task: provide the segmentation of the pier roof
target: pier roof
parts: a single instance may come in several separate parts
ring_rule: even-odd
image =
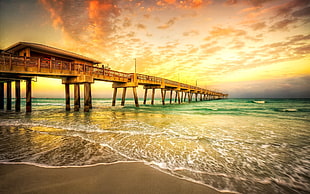
[[[49,46],[41,44],[28,42],[19,42],[5,49],[4,51],[10,53],[14,53],[19,51],[25,48],[29,48],[34,51],[39,52],[45,53],[53,55],[56,55],[71,59],[77,59],[89,62],[94,64],[98,64],[102,62],[83,56],[69,51],[67,51]]]

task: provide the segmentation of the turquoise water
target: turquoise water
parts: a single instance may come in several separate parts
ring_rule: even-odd
[[[185,103],[181,105],[175,104],[162,106],[158,98],[155,105],[140,105],[140,109],[135,107],[133,100],[128,100],[125,107],[117,106],[111,108],[111,99],[93,99],[93,109],[85,114],[82,109],[78,112],[64,110],[64,99],[33,99],[33,113],[25,113],[25,106],[20,113],[0,111],[0,163],[18,163],[23,162],[37,164],[43,166],[78,166],[107,163],[134,161],[142,161],[146,164],[176,176],[210,186],[221,191],[230,191],[238,193],[310,193],[310,99],[230,99],[189,103]],[[266,103],[254,103],[254,101],[263,101]]]

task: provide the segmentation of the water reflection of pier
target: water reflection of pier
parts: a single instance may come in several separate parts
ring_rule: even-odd
[[[8,48],[1,53],[0,66],[0,109],[4,109],[4,84],[6,83],[6,97],[7,101],[6,106],[7,111],[12,109],[12,82],[15,82],[15,107],[16,111],[20,111],[21,96],[20,87],[20,80],[26,80],[26,112],[31,112],[31,81],[36,76],[56,78],[62,79],[62,82],[65,86],[66,110],[70,110],[70,85],[74,84],[74,110],[77,111],[81,108],[80,101],[80,85],[84,84],[84,111],[89,111],[92,107],[91,85],[96,81],[114,82],[112,86],[114,89],[112,102],[112,106],[116,106],[116,100],[118,89],[123,88],[121,103],[124,107],[126,96],[127,88],[132,88],[135,104],[138,108],[139,105],[137,92],[136,88],[140,85],[144,86],[145,91],[143,104],[146,104],[148,91],[150,88],[151,92],[151,104],[154,104],[155,89],[159,89],[161,93],[162,103],[164,106],[167,92],[170,93],[170,103],[181,103],[187,101],[187,102],[220,99],[225,98],[229,95],[218,92],[158,77],[134,73],[127,73],[106,69],[97,65],[101,62],[74,53],[39,44],[24,42],[20,42]],[[173,98],[173,91],[175,95]]]

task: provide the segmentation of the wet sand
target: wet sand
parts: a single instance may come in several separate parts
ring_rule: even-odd
[[[168,193],[188,194],[193,193],[216,194],[220,194],[220,192],[206,186],[180,179],[159,171],[141,163],[116,163],[118,164],[102,165],[88,167],[46,168],[23,164],[0,164],[0,193],[57,193],[136,193],[146,193],[150,194],[161,193],[161,194]]]

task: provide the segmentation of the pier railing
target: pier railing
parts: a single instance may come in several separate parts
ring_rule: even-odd
[[[43,75],[72,76],[89,75],[93,75],[95,79],[99,79],[107,81],[116,81],[129,82],[133,81],[134,77],[134,73],[126,73],[104,68],[91,65],[90,64],[73,62],[60,60],[54,60],[46,58],[32,57],[14,56],[7,54],[0,54],[0,71],[4,72],[8,72],[21,73],[31,75]],[[182,90],[192,91],[204,93],[209,93],[221,95],[221,93],[214,92],[207,89],[182,83],[175,81],[158,77],[141,74],[136,74],[138,84],[163,85],[170,88],[176,88]]]

